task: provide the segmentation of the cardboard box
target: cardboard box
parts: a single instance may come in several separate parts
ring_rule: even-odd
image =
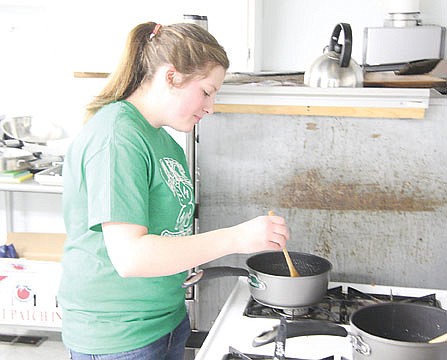
[[[58,305],[57,294],[61,273],[61,266],[60,261],[65,238],[65,234],[19,233],[8,233],[8,243],[13,243],[20,258],[16,259],[0,259],[0,324],[21,325],[50,329],[60,330],[61,326],[62,312]]]
[[[14,232],[12,233],[8,233],[8,239],[7,243],[13,244],[20,258],[31,260],[53,261],[60,262],[63,250],[63,246],[66,238],[66,234],[52,233],[24,233]]]

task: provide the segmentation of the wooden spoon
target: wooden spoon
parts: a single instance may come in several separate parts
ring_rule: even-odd
[[[293,277],[299,277],[300,275],[296,269],[288,252],[286,248],[284,246],[282,250],[289,269],[290,276]],[[274,214],[274,212],[273,211],[269,211],[268,214],[269,216],[273,216]]]
[[[446,342],[447,340],[447,333],[444,334],[430,340],[429,342],[430,344],[437,343]]]

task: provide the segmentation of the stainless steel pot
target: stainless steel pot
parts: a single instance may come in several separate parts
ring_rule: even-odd
[[[336,87],[363,87],[363,72],[359,65],[351,58],[352,46],[352,33],[350,25],[346,23],[340,23],[335,26],[329,44],[325,49],[323,55],[316,59],[304,75],[304,84],[313,87],[331,88]],[[344,35],[344,41],[342,45],[338,43],[339,37],[342,30]]]
[[[297,252],[289,252],[291,258],[300,275],[299,277],[290,277],[288,267],[282,252],[263,252],[250,257],[246,262],[248,269],[229,267],[210,267],[191,274],[184,283],[184,287],[192,286],[201,280],[210,279],[225,276],[247,276],[251,295],[256,301],[266,306],[283,309],[294,309],[311,305],[319,302],[326,295],[332,265],[328,260],[315,255]]]
[[[394,302],[365,306],[352,314],[350,321],[350,333],[343,327],[326,321],[314,320],[300,320],[287,323],[287,338],[300,336],[319,335],[349,336],[353,349],[353,360],[447,360],[447,342],[432,344],[428,341],[447,332],[447,311],[434,307],[410,303]],[[278,331],[278,326],[261,334],[253,340],[253,346],[260,346],[274,341]]]
[[[20,140],[28,143],[45,144],[49,141],[62,139],[66,137],[66,134],[63,128],[51,122],[36,119],[32,116],[18,116],[4,119],[0,123],[0,130],[11,138]]]

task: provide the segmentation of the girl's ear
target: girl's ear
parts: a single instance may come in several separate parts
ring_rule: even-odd
[[[183,77],[182,76],[176,69],[173,65],[171,65],[167,68],[166,73],[166,81],[169,87],[174,87],[180,85],[182,82]]]
[[[167,84],[171,87],[174,86],[175,80],[174,82],[175,76],[175,72],[176,74],[175,68],[171,67],[169,67],[166,72],[166,80]]]

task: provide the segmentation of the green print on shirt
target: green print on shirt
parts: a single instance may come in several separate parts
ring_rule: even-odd
[[[159,160],[161,168],[160,171],[162,177],[172,192],[174,197],[176,197],[180,204],[180,209],[175,226],[176,232],[172,232],[168,230],[164,230],[160,235],[169,236],[183,236],[192,234],[192,223],[191,218],[193,217],[194,207],[193,187],[191,181],[188,177],[182,165],[174,159],[170,158],[164,158]]]

